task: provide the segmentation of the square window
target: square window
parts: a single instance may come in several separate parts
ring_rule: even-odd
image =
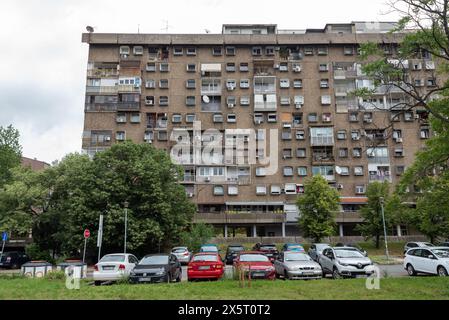
[[[221,56],[222,54],[222,47],[214,47],[212,50],[212,54],[215,56]]]
[[[286,106],[290,105],[290,97],[286,96],[282,96],[284,97],[280,97],[280,104],[284,106]]]
[[[159,99],[159,105],[162,106],[168,106],[168,96],[160,96]]]
[[[154,96],[146,96],[145,99],[145,105],[152,106],[155,104],[155,100]]]
[[[330,105],[331,103],[331,96],[329,95],[325,95],[321,96],[321,104],[324,105]]]
[[[337,139],[340,140],[345,140],[347,138],[346,134],[346,130],[339,130],[337,133]]]
[[[196,104],[196,100],[195,96],[187,96],[186,99],[186,105],[189,106],[195,106]]]
[[[321,79],[320,82],[320,88],[329,88],[329,80],[327,79]]]
[[[229,72],[235,72],[236,70],[235,63],[227,63],[226,66],[226,71]]]
[[[266,186],[256,186],[256,195],[266,195],[267,191],[267,190]]]
[[[327,55],[328,53],[328,48],[326,47],[318,47],[318,55]]]
[[[405,166],[401,165],[400,166],[396,166],[396,174],[398,175],[402,175],[405,171]]]
[[[267,56],[271,56],[275,55],[275,48],[271,46],[265,48],[265,53]]]
[[[228,47],[230,46],[226,47],[226,55],[230,56],[234,56],[236,54],[236,50],[235,47]]]
[[[160,66],[160,72],[169,72],[169,64],[167,63],[161,63]]]
[[[282,72],[288,72],[288,63],[284,62],[280,63],[279,67],[279,71]]]
[[[156,63],[152,63],[150,62],[146,64],[146,71],[149,72],[155,72],[156,70]]]
[[[348,148],[340,148],[339,151],[339,157],[342,158],[347,158],[348,156]]]
[[[224,187],[221,185],[217,185],[213,187],[213,195],[217,196],[221,196],[224,195]]]
[[[183,54],[183,48],[181,47],[174,47],[173,50],[173,55],[178,56],[184,55]]]
[[[130,122],[133,123],[140,123],[140,113],[132,113],[130,117]]]
[[[349,167],[347,166],[340,166],[339,169],[340,167],[340,171],[339,175],[344,176],[348,176],[349,174]]]
[[[156,87],[156,81],[153,79],[148,79],[150,80],[146,80],[145,83],[145,88],[150,89],[152,89]]]
[[[290,83],[289,79],[280,79],[280,88],[289,88],[290,84]]]
[[[250,83],[249,79],[241,79],[240,82],[240,88],[247,89],[250,87]]]
[[[319,65],[319,71],[322,72],[327,72],[329,69],[328,64],[324,63],[320,64]]]
[[[253,47],[252,50],[252,55],[254,56],[258,56],[262,55],[262,47]]]
[[[363,170],[363,166],[355,166],[354,169],[354,175],[357,176],[362,176],[364,175]]]
[[[267,122],[272,123],[278,122],[277,121],[277,114],[268,114],[267,118]]]
[[[303,87],[303,84],[302,79],[295,79],[293,82],[293,87],[298,89]]]
[[[304,49],[304,53],[307,57],[308,56],[314,55],[314,51],[313,47],[305,47]]]
[[[256,170],[256,176],[261,177],[267,176],[266,175],[266,169],[263,167],[257,167]]]
[[[362,149],[360,148],[353,148],[352,152],[353,150],[352,154],[354,158],[361,158],[362,154]]]
[[[234,185],[229,185],[228,188],[228,195],[229,195],[233,196],[238,195],[238,186]]]
[[[222,123],[223,121],[223,115],[221,114],[214,114],[213,117],[213,122],[216,123]]]
[[[297,148],[296,153],[297,158],[305,158],[306,156],[306,149],[304,148]]]
[[[126,135],[125,131],[117,131],[116,134],[116,140],[119,141],[124,141],[126,136]]]
[[[236,121],[236,115],[234,114],[228,114],[227,117],[227,122],[230,123],[235,123]]]
[[[195,56],[196,54],[196,48],[194,47],[188,47],[186,50],[186,54],[189,56]]]
[[[194,114],[186,114],[186,122],[189,123],[193,123],[196,119],[196,115]]]
[[[161,79],[159,82],[159,88],[164,89],[170,88],[169,87],[169,80],[167,79]]]
[[[305,140],[305,131],[303,130],[297,130],[296,133],[296,140]]]
[[[126,123],[127,119],[126,114],[124,113],[117,113],[116,118],[116,122],[119,123]]]
[[[318,120],[317,114],[315,113],[309,113],[308,116],[308,122],[317,122]]]
[[[283,170],[283,174],[285,177],[289,177],[293,176],[293,167],[287,166],[289,167],[284,167]]]
[[[182,121],[182,115],[180,114],[173,114],[172,117],[172,123],[181,123]]]
[[[355,193],[358,194],[364,194],[365,192],[365,186],[363,185],[356,185],[355,188]]]
[[[196,72],[196,64],[192,63],[188,63],[186,68],[187,72]]]
[[[298,176],[305,177],[303,176],[307,176],[307,167],[302,166],[297,168],[298,174]]]
[[[281,187],[276,185],[272,185],[271,188],[271,194],[274,195],[280,195],[281,193]]]
[[[186,88],[189,89],[195,89],[196,85],[195,79],[189,79],[187,80],[186,81]]]
[[[249,70],[249,64],[247,63],[240,63],[240,69],[239,67],[240,72],[248,72]]]
[[[287,149],[283,149],[283,153],[282,151],[283,157],[284,159],[288,159],[292,158],[292,149],[288,148]]]
[[[243,106],[248,106],[250,103],[250,97],[248,96],[242,96],[240,99],[240,105]]]

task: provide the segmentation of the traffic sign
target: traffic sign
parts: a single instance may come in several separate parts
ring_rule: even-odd
[[[86,239],[90,237],[90,230],[88,229],[87,228],[84,232],[84,238],[86,238]]]
[[[2,241],[7,241],[8,239],[8,233],[7,232],[3,232],[2,235]]]

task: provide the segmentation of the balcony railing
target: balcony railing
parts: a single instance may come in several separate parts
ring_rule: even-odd
[[[201,86],[201,94],[204,95],[221,95],[222,93],[222,89],[221,85],[205,85]]]
[[[375,156],[368,156],[368,163],[375,164],[389,164],[390,162],[390,160],[388,156],[387,157]]]
[[[112,112],[117,110],[117,103],[86,103],[85,106],[85,111],[88,112]]]
[[[332,136],[324,136],[320,137],[311,137],[311,145],[314,146],[330,146],[334,145],[334,137]]]
[[[117,110],[120,111],[139,111],[140,109],[140,102],[118,102],[117,105]]]
[[[286,221],[286,213],[272,213],[260,212],[262,213],[254,212],[239,212],[230,214],[230,213],[221,212],[219,213],[196,213],[194,217],[195,222],[216,223],[275,223],[281,223]]]
[[[357,71],[355,70],[335,70],[334,73],[334,79],[337,80],[344,80],[348,78],[356,78],[357,76]]]
[[[117,70],[103,69],[90,69],[92,70],[87,70],[87,76],[90,77],[98,77],[102,78],[111,77],[117,77],[119,73],[118,72]]]
[[[141,92],[141,88],[140,86],[130,85],[118,85],[118,92],[126,92],[139,93]]]
[[[392,182],[392,179],[390,175],[369,175],[369,182],[383,182],[385,181]]]
[[[86,93],[94,93],[98,94],[109,93],[117,93],[118,91],[118,87],[116,86],[86,86]]]

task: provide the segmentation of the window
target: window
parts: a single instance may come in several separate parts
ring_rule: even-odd
[[[360,132],[357,130],[352,130],[351,133],[351,139],[354,141],[360,140]]]
[[[430,136],[430,131],[428,127],[424,127],[420,128],[420,138],[423,139],[428,139]]]
[[[276,185],[272,185],[271,188],[271,194],[274,195],[280,195],[281,193],[281,187]]]
[[[282,140],[291,140],[292,138],[291,130],[283,130],[282,133]]]
[[[297,127],[300,126],[303,122],[303,114],[301,113],[294,113],[292,114],[293,120],[293,126]]]
[[[358,113],[356,112],[351,112],[348,114],[348,118],[350,122],[358,122]]]
[[[281,98],[280,96],[280,104],[284,106],[286,106],[290,105],[290,97],[286,96],[282,96]]]
[[[243,106],[248,106],[250,103],[250,97],[248,96],[242,96],[240,99],[240,105]]]
[[[169,87],[169,80],[167,79],[163,79],[159,80],[159,88],[164,89],[170,88]]]
[[[224,195],[224,187],[221,185],[215,185],[213,188],[213,195],[217,196],[221,196]]]
[[[258,56],[262,55],[262,47],[252,47],[252,55],[254,56]]]
[[[296,184],[288,183],[289,184],[285,184],[285,194],[297,194],[297,186]]]
[[[222,123],[223,121],[223,115],[221,114],[214,114],[213,117],[213,122],[216,123]]]
[[[236,70],[235,63],[227,63],[226,66],[226,71],[229,72],[235,72]]]
[[[317,175],[322,175],[323,177],[327,177],[328,179],[333,176],[334,176],[334,167],[332,166],[315,166],[313,167],[312,168],[312,173],[314,176]]]
[[[342,158],[347,158],[349,154],[348,148],[340,148],[339,151],[339,157]]]
[[[275,55],[275,48],[271,46],[265,48],[265,53],[267,56],[271,56]]]
[[[133,123],[140,123],[140,113],[132,113],[130,117],[130,122]]]
[[[250,83],[249,79],[241,79],[240,82],[240,88],[246,89],[250,87]]]
[[[428,60],[426,61],[425,62],[425,69],[428,70],[435,70],[435,65],[434,61]]]
[[[234,114],[228,114],[227,117],[227,122],[230,123],[235,123],[236,121],[236,115]]]
[[[125,139],[126,134],[125,131],[117,131],[116,134],[116,140],[119,141],[124,141]]]
[[[231,79],[227,79],[229,80],[226,80],[226,85],[227,89],[231,91],[235,89],[236,87],[236,81]]]
[[[303,87],[303,83],[302,79],[294,79],[293,83],[293,87],[296,88],[301,88]]]
[[[302,72],[301,71],[302,69],[301,64],[297,63],[293,63],[292,66],[292,71],[296,73]]]
[[[331,96],[329,95],[325,95],[321,96],[321,104],[324,105],[330,105],[331,103]]]
[[[324,63],[320,64],[319,65],[319,71],[322,72],[327,72],[329,69],[328,64]]]
[[[397,166],[396,167],[396,175],[400,176],[401,175],[405,172],[405,166],[401,165]]]
[[[323,113],[322,116],[322,121],[323,123],[327,123],[332,121],[331,117],[331,113]]]
[[[265,140],[265,133],[264,129],[258,129],[256,132],[256,139],[257,141],[261,141]]]
[[[150,89],[155,88],[156,86],[156,81],[153,79],[148,79],[150,80],[146,80],[145,84],[145,88]]]
[[[327,55],[328,53],[328,48],[326,47],[318,47],[318,55]]]
[[[238,186],[234,185],[229,185],[228,188],[228,195],[229,195],[233,196],[238,195]]]
[[[196,85],[195,79],[189,79],[187,80],[186,81],[186,88],[189,89],[195,89]]]
[[[348,176],[349,174],[349,167],[347,166],[340,166],[339,169],[340,167],[340,171],[339,175],[344,176]]]
[[[168,106],[168,96],[160,96],[159,99],[159,105],[162,106]]]
[[[297,130],[296,133],[296,140],[305,140],[305,131],[303,130]]]
[[[289,79],[280,79],[280,88],[289,88],[290,84],[290,83]]]
[[[173,55],[178,56],[183,55],[183,48],[181,47],[174,47],[173,50]]]
[[[167,141],[168,139],[168,135],[167,131],[158,131],[158,140],[161,141]]]
[[[160,72],[169,72],[169,64],[167,63],[161,63],[160,66]]]
[[[362,149],[360,148],[353,148],[352,152],[352,156],[355,158],[361,158],[362,154]]]
[[[307,167],[303,166],[301,166],[297,168],[298,176],[305,177],[303,176],[307,176]]]
[[[145,99],[145,105],[152,106],[154,105],[155,101],[155,100],[154,96],[146,96]]]
[[[354,169],[354,175],[357,176],[362,176],[364,175],[363,170],[363,166],[355,166]]]
[[[196,104],[196,97],[194,96],[187,96],[186,99],[186,105],[189,106],[195,106]]]
[[[151,142],[153,139],[154,141],[154,132],[152,131],[146,131],[144,134],[144,141]]]
[[[266,186],[256,186],[256,195],[266,195],[267,191],[267,190]]]
[[[240,72],[247,72],[249,71],[249,67],[248,63],[240,63],[240,69],[239,67]]]
[[[282,72],[288,72],[288,63],[284,62],[282,63],[280,63],[279,67],[279,71]]]
[[[196,54],[196,48],[194,47],[188,47],[186,50],[186,54],[189,56],[195,56]]]
[[[273,123],[277,122],[277,114],[273,113],[275,114],[268,114],[267,118],[267,122],[272,123]]]
[[[337,133],[337,139],[340,140],[345,140],[347,138],[346,134],[346,130],[338,130]]]
[[[420,79],[415,79],[414,82],[415,86],[420,87],[424,86],[424,84],[422,80]]]
[[[296,157],[299,158],[305,158],[306,156],[306,149],[304,148],[297,148],[296,153]]]
[[[327,79],[321,79],[320,82],[320,88],[329,88],[329,80]]]
[[[255,113],[257,114],[254,114],[254,122],[255,124],[259,124],[264,122],[264,115],[259,113]]]
[[[314,51],[313,47],[305,47],[304,49],[304,53],[307,57],[308,56],[314,55]]]
[[[283,158],[286,159],[292,158],[292,149],[289,148],[283,149],[282,155],[283,153]]]
[[[349,46],[345,46],[344,49],[344,55],[353,55],[354,53],[354,48]]]
[[[308,116],[308,122],[317,122],[318,120],[317,113],[309,113]]]
[[[196,119],[196,115],[194,114],[186,114],[186,123],[193,123]]]
[[[120,49],[119,50],[121,55],[129,55],[130,53],[130,47],[128,46],[120,46]]]
[[[149,72],[155,72],[156,70],[156,63],[150,63],[150,62],[146,64],[146,71]]]
[[[196,72],[196,64],[192,63],[188,63],[186,68],[187,72]]]
[[[427,86],[432,87],[436,86],[436,80],[433,78],[428,78],[427,81]]]
[[[372,123],[373,119],[373,114],[371,112],[367,112],[363,114],[363,121],[366,123]]]
[[[124,113],[117,113],[116,120],[117,123],[126,123],[127,119],[126,114]]]
[[[227,104],[229,108],[233,108],[236,104],[236,97],[234,96],[228,96],[226,99]]]
[[[289,177],[293,176],[293,167],[287,166],[288,167],[284,167],[283,170],[283,174],[285,177]]]
[[[234,56],[236,54],[236,50],[235,47],[232,47],[228,46],[227,48],[226,46],[225,52],[226,50],[226,55],[230,56]]]
[[[214,47],[212,50],[212,54],[215,56],[221,56],[222,54],[222,47]]]
[[[356,185],[355,188],[355,193],[358,194],[364,194],[365,192],[365,186],[363,185]]]
[[[256,176],[260,177],[264,177],[266,174],[266,169],[262,167],[257,167],[256,170]]]
[[[401,148],[395,148],[394,152],[394,156],[397,157],[404,157],[404,150]]]
[[[409,122],[414,120],[413,116],[413,112],[405,112],[404,115],[404,121],[405,121]]]

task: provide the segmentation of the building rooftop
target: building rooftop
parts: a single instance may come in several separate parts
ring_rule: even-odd
[[[46,168],[50,167],[50,164],[46,163],[47,162],[40,161],[35,158],[33,159],[25,157],[22,157],[21,162],[22,166],[31,168],[31,170],[36,171],[40,171],[45,169]]]

